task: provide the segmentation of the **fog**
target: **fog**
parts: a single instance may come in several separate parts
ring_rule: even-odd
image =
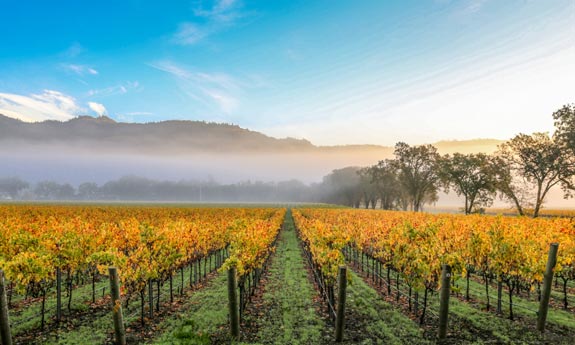
[[[157,192],[127,193],[128,197],[135,200],[150,199],[149,195],[154,195],[154,200],[167,200],[202,202],[211,201],[264,201],[275,202],[280,201],[319,202],[328,191],[318,187],[324,177],[334,170],[347,166],[366,166],[375,164],[378,160],[391,157],[391,152],[362,152],[358,150],[341,150],[333,152],[311,152],[268,154],[254,153],[216,154],[212,153],[179,155],[117,154],[80,150],[58,146],[41,148],[23,148],[5,152],[0,151],[1,168],[0,177],[15,176],[34,185],[42,181],[51,181],[61,184],[70,184],[76,189],[83,183],[90,182],[109,189],[126,182],[136,189],[155,188],[150,185],[161,185],[167,191]],[[573,200],[564,200],[560,189],[556,188],[550,193],[545,206],[549,208],[573,208]],[[461,207],[463,200],[453,193],[441,193],[435,207]],[[508,207],[507,203],[497,199],[493,207]],[[199,185],[204,188],[202,197]],[[119,197],[111,193],[112,199]],[[170,190],[175,192],[166,195]]]
[[[306,183],[320,182],[322,178],[334,169],[350,166],[364,166],[376,164],[379,159],[388,158],[392,155],[369,154],[354,152],[315,153],[309,152],[269,154],[251,153],[235,153],[229,154],[201,153],[174,156],[162,155],[95,153],[58,148],[53,148],[37,151],[28,149],[0,153],[2,168],[1,176],[18,176],[32,183],[44,180],[48,180],[75,185],[88,181],[102,183],[127,175],[135,175],[157,180],[169,180],[173,181],[184,180],[211,181],[219,183],[235,183],[248,180],[274,182],[296,179]]]
[[[47,200],[69,197],[79,198],[79,186],[89,181],[84,192],[89,191],[95,184],[98,188],[98,198],[121,198],[122,194],[114,193],[113,187],[130,187],[129,198],[160,200],[174,196],[179,200],[197,200],[209,198],[209,193],[203,198],[199,198],[199,186],[210,186],[213,200],[228,201],[318,201],[330,193],[329,186],[320,186],[323,179],[335,169],[371,166],[381,160],[393,157],[393,147],[370,145],[316,146],[304,139],[274,138],[233,125],[188,121],[171,121],[143,124],[118,123],[106,117],[81,117],[65,122],[49,121],[37,123],[26,123],[0,115],[0,178],[15,177],[25,181]],[[458,152],[463,153],[479,152],[492,153],[502,141],[490,138],[464,141],[445,141],[433,143],[441,154]],[[573,207],[573,200],[564,200],[558,188],[552,191],[547,201],[546,207]],[[459,206],[463,201],[452,193],[441,195],[435,206]],[[137,188],[144,188],[147,192],[137,193]],[[495,206],[506,206],[501,202],[496,202]],[[38,188],[39,182],[46,182]],[[46,194],[45,189],[54,192]]]

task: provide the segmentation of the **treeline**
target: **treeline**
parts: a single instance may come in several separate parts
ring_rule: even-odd
[[[424,205],[437,201],[439,191],[453,191],[464,199],[463,209],[466,214],[478,212],[491,205],[498,196],[515,207],[520,215],[524,215],[527,208],[533,211],[533,216],[537,217],[549,192],[553,187],[561,186],[565,198],[572,197],[575,190],[575,105],[566,105],[552,114],[555,121],[555,132],[552,137],[548,133],[520,134],[500,146],[493,155],[481,154],[455,154],[441,156],[433,145],[410,146],[401,142],[396,144],[394,154],[396,158],[383,160],[376,165],[364,168],[348,168],[334,171],[327,179],[341,185],[340,181],[344,180],[348,183],[341,187],[337,194],[342,203],[356,207],[362,205],[366,207],[420,211]]]
[[[7,200],[37,200],[42,201],[63,200],[152,201],[211,202],[295,202],[312,201],[314,194],[320,189],[319,185],[309,186],[297,180],[278,182],[243,182],[232,184],[220,184],[215,182],[183,181],[160,181],[137,176],[125,176],[115,180],[110,181],[101,185],[91,182],[82,183],[76,187],[69,184],[50,181],[42,181],[35,184],[31,184],[16,177],[0,178],[0,198]]]

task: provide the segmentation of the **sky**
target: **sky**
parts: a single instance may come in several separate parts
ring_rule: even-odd
[[[484,138],[507,139],[519,133],[553,130],[552,112],[575,99],[575,0],[385,0],[336,0],[244,1],[238,0],[180,1],[124,0],[126,1],[3,1],[0,5],[0,113],[27,121],[66,120],[79,115],[108,116],[120,122],[145,122],[181,119],[231,123],[277,137],[305,138],[318,145],[364,144],[392,145],[398,141],[419,144],[444,140]]]

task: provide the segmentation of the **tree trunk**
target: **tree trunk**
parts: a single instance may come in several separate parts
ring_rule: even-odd
[[[515,286],[515,282],[511,280],[507,282],[508,288],[509,286],[509,309],[510,315],[509,313],[510,319],[511,320],[515,319],[514,318],[513,309],[512,297]]]
[[[92,303],[95,303],[95,284],[96,276],[96,272],[93,272],[92,277]]]
[[[537,218],[539,214],[540,209],[542,204],[542,181],[541,181],[539,182],[538,183],[537,193],[536,204],[534,210],[533,218]]]
[[[72,272],[68,271],[68,302],[67,306],[69,313],[71,310],[72,293],[73,287],[73,278],[71,277],[71,273]]]
[[[422,313],[420,319],[420,324],[421,326],[424,322],[424,321],[427,305],[428,289],[429,288],[425,287],[423,308]]]
[[[140,296],[141,302],[140,306],[141,308],[141,316],[140,321],[141,319],[141,325],[144,326],[145,324],[144,318],[145,316],[145,292],[143,288],[140,292]]]

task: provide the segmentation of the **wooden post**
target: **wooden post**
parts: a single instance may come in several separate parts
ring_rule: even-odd
[[[345,309],[346,293],[347,281],[346,266],[339,266],[339,281],[338,298],[337,307],[336,324],[335,337],[336,342],[341,342],[343,339],[343,335],[345,320]]]
[[[152,279],[149,279],[148,282],[148,296],[149,302],[148,300],[149,308],[149,317],[151,321],[153,319],[154,309],[153,286],[153,284]]]
[[[124,326],[122,309],[120,296],[120,292],[119,279],[116,267],[109,267],[110,282],[111,292],[111,297],[115,333],[115,344],[122,345],[126,345],[126,338]]]
[[[546,319],[548,311],[550,295],[551,291],[551,287],[553,279],[553,270],[556,264],[557,255],[559,243],[552,243],[549,250],[547,263],[544,278],[542,295],[539,308],[538,315],[537,329],[541,332],[544,332]]]
[[[6,295],[6,289],[3,270],[0,270],[0,337],[2,345],[12,345],[12,341],[8,310],[7,298]]]
[[[231,337],[238,340],[240,331],[239,328],[239,317],[238,310],[237,293],[236,270],[235,268],[230,268],[228,271],[228,290],[229,308]]]
[[[61,268],[57,266],[56,271],[56,292],[57,296],[56,307],[56,319],[57,323],[60,323],[62,314],[62,308],[61,291],[62,293],[61,286]]]
[[[451,267],[448,265],[442,265],[441,284],[440,300],[439,321],[439,341],[445,339],[447,331],[447,326],[449,306],[450,288]]]

